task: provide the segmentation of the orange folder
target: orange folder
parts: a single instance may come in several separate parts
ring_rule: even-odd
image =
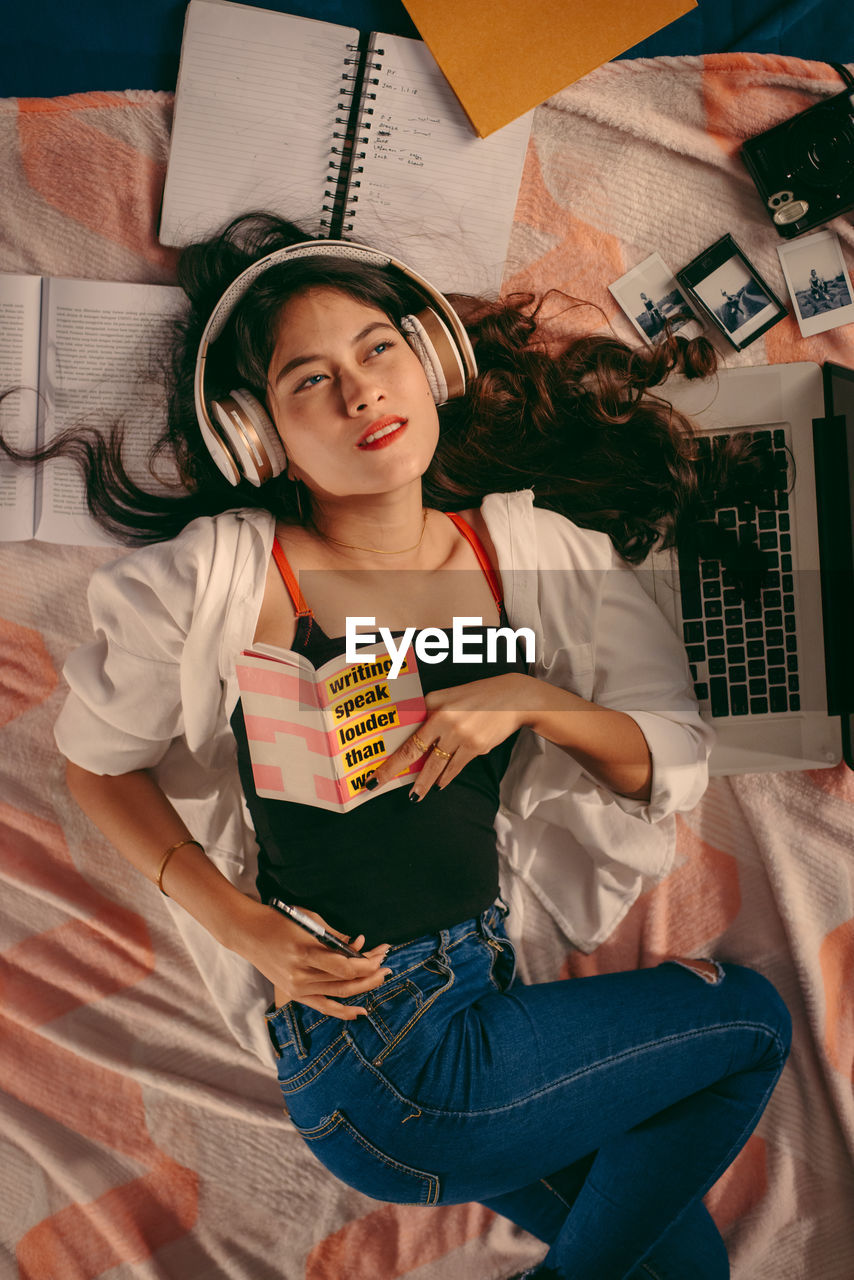
[[[480,137],[485,137],[568,85],[695,7],[695,0],[404,0],[405,6]]]

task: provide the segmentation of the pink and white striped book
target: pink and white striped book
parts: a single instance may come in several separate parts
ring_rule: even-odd
[[[370,773],[426,720],[426,708],[416,659],[411,647],[396,679],[387,679],[394,660],[387,654],[373,660],[348,665],[342,654],[316,669],[304,655],[260,643],[241,654],[236,669],[255,784],[259,797],[298,802],[344,812],[371,798],[364,784]],[[421,759],[384,788],[409,785],[409,775],[419,771]]]

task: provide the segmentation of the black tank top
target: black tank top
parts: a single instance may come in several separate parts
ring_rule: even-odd
[[[257,886],[263,902],[274,897],[318,912],[330,924],[348,935],[365,934],[368,948],[381,942],[396,944],[444,928],[482,912],[498,895],[498,873],[494,826],[501,782],[516,735],[471,761],[443,791],[433,787],[419,803],[410,803],[408,785],[378,794],[349,812],[340,813],[295,802],[259,797],[254,783],[242,706],[239,700],[230,721],[237,742],[240,776],[260,847]],[[298,614],[293,649],[306,655],[316,668],[345,651],[345,637],[327,638],[302,597],[281,547],[275,542],[273,553]],[[442,663],[419,665],[423,693],[528,668],[520,657],[511,663],[504,656],[483,664],[454,663],[449,651]],[[451,516],[461,533],[468,538],[487,577],[498,608],[497,625],[508,626],[496,576],[476,535],[459,516]],[[496,644],[497,653],[504,654],[507,646]]]

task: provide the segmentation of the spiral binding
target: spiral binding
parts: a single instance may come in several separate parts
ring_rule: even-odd
[[[384,57],[384,49],[350,44],[346,49],[355,57],[344,57],[344,67],[355,69],[342,71],[337,109],[341,114],[335,117],[336,130],[332,134],[334,142],[341,142],[342,146],[331,145],[327,171],[336,174],[332,190],[325,190],[321,213],[330,215],[319,220],[332,239],[354,229],[353,219],[360,196],[353,191],[362,185],[358,177],[364,172],[364,165],[357,163],[366,159],[367,151],[357,149],[368,147],[373,122],[364,118],[374,114],[374,108],[366,105],[377,97],[375,90],[379,83],[379,77],[369,73],[381,71],[383,63],[373,59]]]

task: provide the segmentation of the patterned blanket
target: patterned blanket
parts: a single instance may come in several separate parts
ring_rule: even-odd
[[[340,1185],[312,1159],[283,1115],[275,1079],[229,1038],[156,892],[111,851],[69,798],[50,729],[63,695],[60,670],[66,654],[89,631],[84,598],[88,574],[112,552],[28,542],[0,547],[0,875],[2,879],[2,1093],[0,1274],[30,1280],[191,1280],[214,1276],[245,1280],[499,1280],[542,1256],[538,1243],[478,1205],[433,1209],[379,1205]],[[534,979],[648,965],[669,954],[711,954],[757,966],[776,983],[795,1017],[793,1057],[755,1135],[707,1200],[731,1247],[735,1280],[847,1280],[854,1272],[854,999],[851,976],[854,966],[854,779],[846,767],[714,781],[698,808],[678,821],[679,867],[642,898],[613,936],[589,957],[572,953],[534,901],[526,903],[525,972]],[[610,63],[538,109],[514,226],[504,290],[558,288],[592,304],[563,312],[557,323],[576,330],[609,324],[631,336],[606,286],[656,249],[676,269],[725,231],[731,231],[770,283],[786,296],[775,250],[778,241],[736,152],[741,140],[840,88],[828,66],[775,56],[730,55]],[[165,170],[172,101],[168,94],[132,92],[0,102],[0,165],[6,194],[0,232],[0,270],[157,282],[173,279],[174,254],[158,245],[153,227]],[[850,326],[805,341],[788,318],[729,364],[835,359],[854,366],[854,332]],[[851,266],[854,229],[842,218],[835,223]]]

